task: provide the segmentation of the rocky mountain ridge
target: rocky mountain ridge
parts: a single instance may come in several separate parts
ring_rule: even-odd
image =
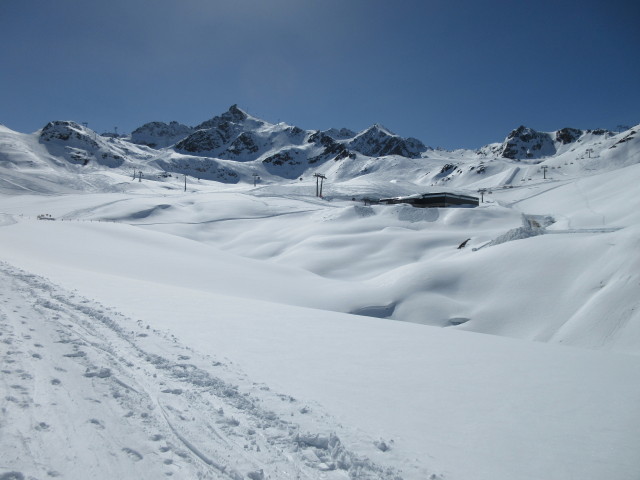
[[[192,133],[195,129],[172,120],[169,124],[163,122],[153,121],[145,124],[139,127],[132,132],[130,137],[130,141],[135,144],[144,145],[154,148],[165,148],[174,144]]]
[[[553,156],[566,150],[566,146],[591,140],[595,137],[609,138],[617,133],[604,129],[584,130],[568,127],[562,128],[553,132],[541,132],[522,125],[511,131],[501,144],[495,144],[483,147],[479,150],[502,158],[514,160],[541,159]]]
[[[597,156],[605,150],[635,142],[638,128],[619,133],[603,130],[584,130],[565,128],[552,132],[540,132],[525,126],[520,126],[509,133],[503,142],[491,144],[474,151],[432,149],[417,139],[401,137],[378,123],[358,133],[348,129],[306,130],[284,123],[273,124],[254,117],[234,105],[225,112],[192,127],[175,122],[150,122],[134,130],[130,136],[100,135],[87,127],[71,121],[53,121],[33,135],[18,134],[22,138],[33,137],[45,150],[50,161],[65,168],[80,167],[78,172],[117,168],[137,171],[144,170],[155,176],[177,174],[227,183],[250,182],[257,176],[268,182],[299,179],[317,173],[328,175],[336,181],[346,181],[364,176],[374,177],[387,172],[399,178],[429,186],[446,185],[450,188],[463,188],[467,185],[485,184],[492,175],[505,175],[498,183],[508,184],[517,179],[514,165],[561,164],[568,167],[575,160],[582,162]]]

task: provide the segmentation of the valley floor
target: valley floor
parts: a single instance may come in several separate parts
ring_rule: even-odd
[[[61,288],[33,275],[1,263],[0,268],[0,351],[2,358],[2,453],[0,464],[3,479],[42,478],[156,478],[175,475],[179,478],[344,478],[347,473],[354,478],[398,478],[399,471],[356,455],[338,437],[340,426],[306,404],[290,396],[271,391],[267,385],[252,382],[236,368],[183,345],[175,338]],[[388,448],[380,442],[380,453]]]
[[[474,209],[416,209],[403,205],[366,207],[343,195],[351,186],[332,186],[333,200],[301,193],[313,184],[223,186],[204,181],[183,192],[183,186],[161,181],[135,182],[115,172],[105,173],[89,192],[2,194],[0,202],[0,480],[198,478],[202,479],[529,480],[636,480],[640,467],[640,335],[638,210],[626,199],[640,177],[638,164],[620,171],[495,191],[487,202]],[[56,220],[37,220],[44,213]]]
[[[0,354],[2,358],[1,395],[0,479],[49,478],[148,479],[161,477],[223,479],[426,479],[634,479],[639,470],[640,361],[639,357],[552,345],[234,297],[171,284],[156,271],[127,275],[125,266],[136,261],[125,253],[122,227],[114,224],[37,221],[4,216],[5,247],[0,266]],[[81,270],[83,251],[71,242],[81,227],[87,241],[117,232],[109,245],[123,257],[113,271]],[[53,251],[19,250],[10,238],[46,238],[47,232],[60,238]],[[168,254],[182,241],[176,238],[163,246]],[[81,256],[76,265],[68,260],[75,255]]]

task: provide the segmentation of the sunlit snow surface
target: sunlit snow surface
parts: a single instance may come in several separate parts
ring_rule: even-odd
[[[5,148],[0,169],[0,405],[0,479],[54,478],[139,479],[173,478],[270,479],[320,478],[405,479],[637,479],[640,465],[640,233],[638,145],[631,144],[572,165],[568,156],[549,159],[549,179],[543,179],[538,165],[499,163],[493,175],[449,181],[458,188],[493,188],[480,208],[418,209],[405,205],[371,206],[351,200],[352,192],[383,196],[418,193],[431,186],[391,171],[325,185],[325,199],[315,198],[315,180],[227,185],[190,178],[185,192],[182,177],[136,180],[119,170],[78,172],[47,160],[40,146],[3,131]],[[49,213],[55,221],[36,219]]]

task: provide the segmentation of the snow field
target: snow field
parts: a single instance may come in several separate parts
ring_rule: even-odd
[[[180,344],[174,336],[165,334],[57,287],[42,279],[3,264],[0,279],[4,292],[10,292],[11,296],[0,295],[0,326],[3,360],[3,390],[8,393],[3,399],[5,447],[2,460],[12,466],[17,479],[35,476],[79,478],[90,473],[93,478],[149,478],[177,475],[192,478],[229,478],[314,477],[323,470],[325,478],[343,478],[345,474],[367,478],[395,478],[394,468],[381,466],[350,451],[340,440],[337,425],[328,433],[316,433],[309,428],[323,428],[328,418],[314,405],[313,409],[290,396],[272,392],[266,385],[249,382],[242,372],[207,355],[203,356]]]

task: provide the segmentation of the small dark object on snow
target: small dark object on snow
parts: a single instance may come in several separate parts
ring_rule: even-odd
[[[464,248],[470,239],[469,237],[468,239],[467,239],[460,244],[457,248],[457,249],[461,249]]]

